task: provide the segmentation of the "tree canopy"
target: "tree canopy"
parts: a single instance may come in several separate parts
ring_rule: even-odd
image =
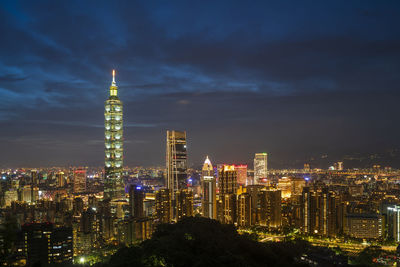
[[[151,239],[147,240],[136,246],[121,249],[110,258],[109,262],[101,264],[101,266],[108,267],[131,266],[172,266],[176,267],[191,266],[231,266],[306,266],[297,262],[295,258],[299,257],[307,245],[303,242],[298,241],[290,242],[265,244],[256,241],[249,236],[238,234],[234,225],[226,225],[222,224],[217,221],[204,218],[197,218],[192,217],[186,218],[175,224],[167,224],[159,225]]]

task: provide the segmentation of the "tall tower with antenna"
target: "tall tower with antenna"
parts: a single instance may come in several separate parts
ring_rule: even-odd
[[[123,198],[125,193],[124,190],[124,186],[122,178],[123,164],[123,107],[122,103],[118,97],[118,88],[115,81],[115,69],[112,73],[113,79],[109,91],[110,94],[108,98],[105,102],[105,168],[104,191],[104,199],[114,200]]]

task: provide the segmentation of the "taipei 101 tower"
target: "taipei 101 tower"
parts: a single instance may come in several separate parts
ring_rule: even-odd
[[[113,70],[113,79],[110,88],[110,95],[105,102],[105,168],[104,191],[104,199],[114,200],[123,198],[125,193],[124,190],[124,186],[122,178],[123,162],[123,110],[122,103],[118,97],[118,88],[115,81],[115,70]]]

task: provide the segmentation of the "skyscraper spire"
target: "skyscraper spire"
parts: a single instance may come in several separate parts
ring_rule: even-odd
[[[110,96],[117,96],[118,92],[118,88],[115,81],[115,70],[113,70],[112,73],[112,82],[110,88]]]

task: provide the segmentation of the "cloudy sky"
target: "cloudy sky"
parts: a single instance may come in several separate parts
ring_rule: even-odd
[[[120,97],[124,104],[125,164],[129,166],[146,165],[163,165],[165,157],[165,133],[167,129],[186,130],[188,135],[189,163],[199,165],[208,154],[213,162],[251,163],[255,152],[269,152],[272,167],[288,166],[325,153],[337,157],[350,153],[372,153],[400,146],[399,106],[400,92],[400,1],[390,1],[150,1],[0,1],[0,95],[2,103],[0,110],[0,166],[51,166],[84,165],[99,166],[103,165],[104,105],[111,80],[111,69],[116,69]]]

